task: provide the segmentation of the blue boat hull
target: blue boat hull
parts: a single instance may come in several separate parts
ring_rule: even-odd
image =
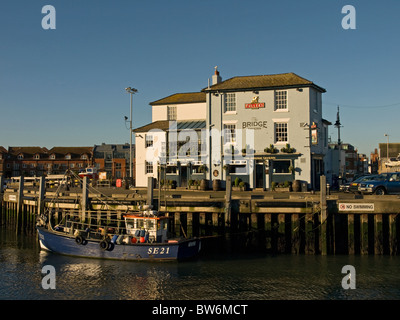
[[[81,244],[78,244],[73,237],[60,233],[53,232],[43,228],[37,227],[38,235],[41,248],[45,250],[65,255],[93,258],[123,260],[127,261],[148,260],[179,260],[188,259],[196,256],[199,252],[201,248],[201,240],[197,238],[191,239],[187,239],[176,242],[160,243],[147,243],[125,244],[110,243],[107,249],[102,248],[99,241],[89,240],[85,241]]]

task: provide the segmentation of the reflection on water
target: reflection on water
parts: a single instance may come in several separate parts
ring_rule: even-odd
[[[179,299],[190,300],[219,299],[254,300],[279,299],[400,299],[400,257],[380,256],[311,256],[301,255],[259,256],[255,255],[202,257],[195,261],[180,263],[172,262],[158,263],[110,261],[67,257],[40,251],[35,236],[25,236],[17,237],[14,233],[0,230],[0,267],[2,271],[0,275],[0,299],[77,299],[165,300]],[[56,290],[44,290],[41,286],[42,277],[41,270],[44,265],[53,265],[56,270]],[[344,290],[341,286],[341,281],[344,276],[341,272],[342,266],[349,264],[356,268],[356,290]]]

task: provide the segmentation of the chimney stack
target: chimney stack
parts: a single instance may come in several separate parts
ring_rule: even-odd
[[[219,74],[219,71],[217,70],[217,66],[215,66],[215,71],[213,76],[212,77],[212,85],[214,85],[219,83],[223,80],[222,79]]]

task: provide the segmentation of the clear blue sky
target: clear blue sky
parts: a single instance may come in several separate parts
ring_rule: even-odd
[[[206,86],[217,64],[224,80],[236,76],[293,72],[314,82],[328,91],[323,96],[323,117],[335,123],[337,105],[341,106],[341,139],[356,146],[360,152],[369,154],[381,142],[386,142],[385,132],[390,135],[390,142],[400,142],[400,79],[398,75],[400,68],[400,0],[373,1],[337,0],[230,1],[210,0],[197,1],[67,0],[0,0],[0,146],[89,146],[102,143],[129,143],[129,133],[124,122],[124,115],[129,116],[129,95],[123,89],[131,85],[140,91],[134,98],[134,128],[151,122],[151,109],[149,103],[174,93],[199,91]],[[41,24],[43,16],[41,12],[43,5],[53,5],[56,10],[56,30],[43,30]],[[352,4],[356,10],[356,30],[342,29],[342,6]],[[331,125],[330,134],[333,141],[337,141],[337,130]]]

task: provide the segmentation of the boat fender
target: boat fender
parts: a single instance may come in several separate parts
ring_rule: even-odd
[[[105,251],[106,250],[109,248],[109,242],[105,240],[102,240],[99,245],[101,249]]]
[[[79,235],[75,237],[75,242],[78,244],[84,244],[84,242],[85,242],[83,237],[80,235]]]

